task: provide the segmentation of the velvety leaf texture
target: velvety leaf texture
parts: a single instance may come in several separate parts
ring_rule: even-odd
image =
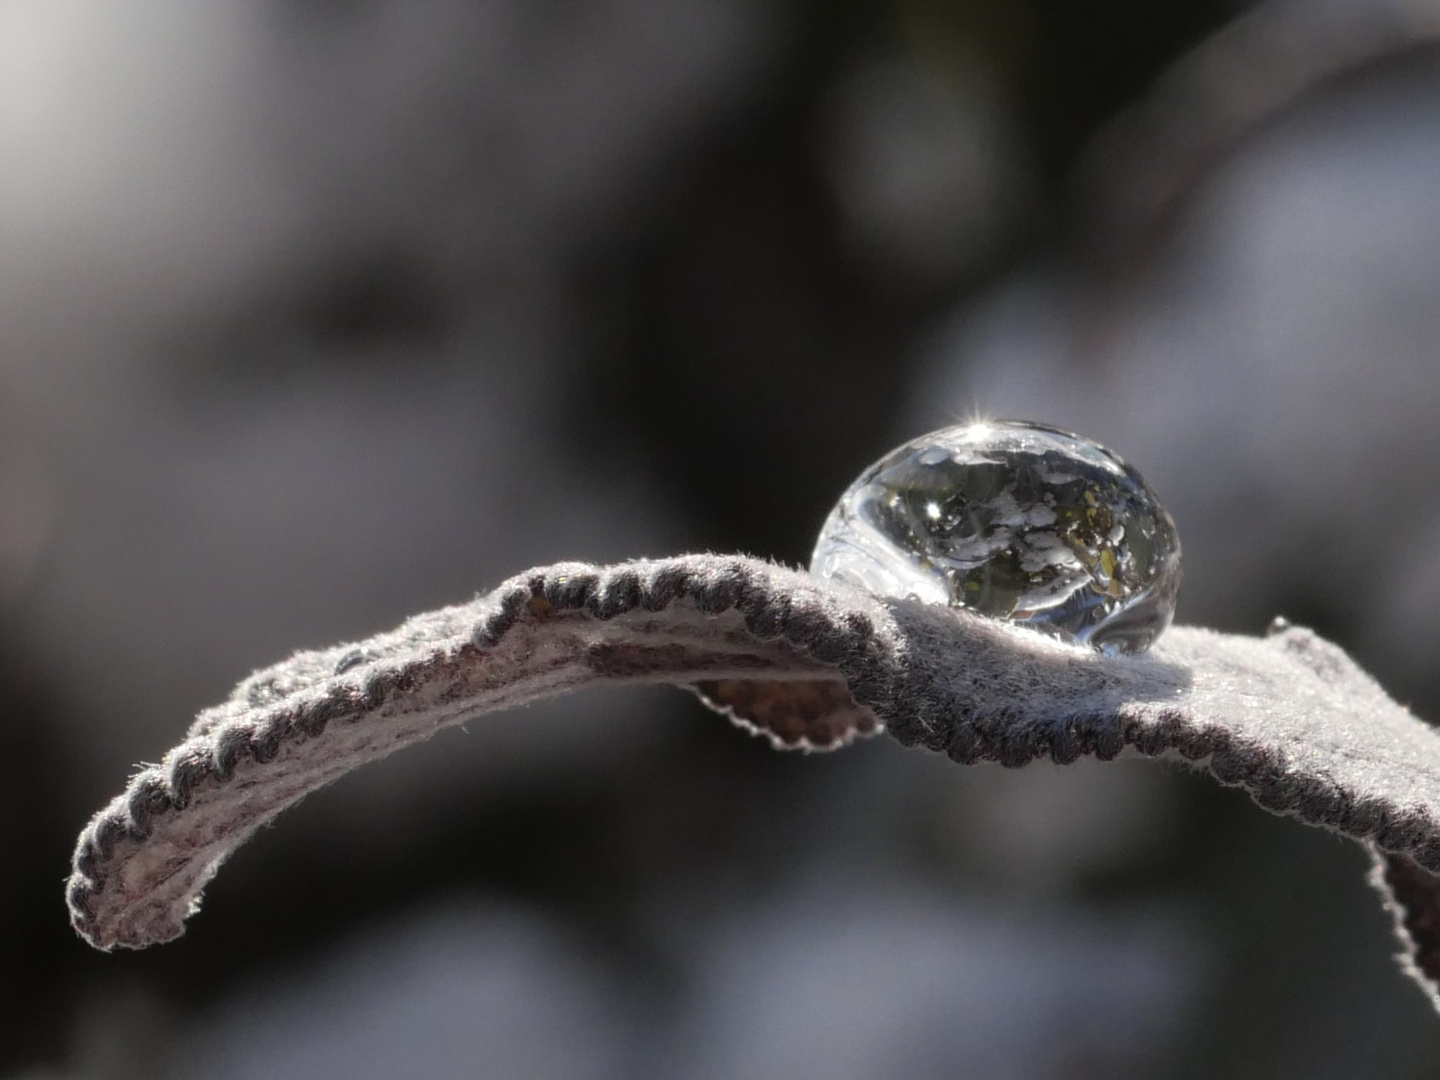
[[[566,563],[526,572],[473,602],[414,617],[396,630],[354,645],[304,652],[244,680],[228,701],[199,715],[186,738],[96,816],[80,837],[66,897],[76,931],[98,948],[144,947],[179,936],[201,890],[232,850],[288,806],[346,772],[471,718],[597,683],[671,683],[692,687],[709,703],[782,748],[829,749],[882,730],[902,743],[940,752],[963,764],[989,760],[1016,767],[1045,756],[1063,764],[1088,754],[1108,761],[1124,752],[1181,760],[1247,792],[1265,808],[1354,837],[1376,852],[1375,882],[1395,916],[1406,968],[1433,997],[1440,966],[1440,735],[1398,705],[1339,649],[1304,629],[1281,626],[1263,640],[1176,626],[1144,657],[1109,657],[965,612],[876,597],[790,569],[741,557],[685,556],[604,567]]]

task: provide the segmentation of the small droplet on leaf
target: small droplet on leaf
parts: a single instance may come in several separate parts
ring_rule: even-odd
[[[1138,472],[1104,447],[1083,437],[1029,421],[987,421],[942,429],[903,445],[867,469],[843,495],[824,525],[810,564],[813,574],[848,581],[881,595],[965,608],[1112,653],[1145,651],[1171,622],[1180,578],[1180,546],[1174,523]]]

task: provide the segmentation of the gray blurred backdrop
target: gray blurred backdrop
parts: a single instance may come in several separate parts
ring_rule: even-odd
[[[69,932],[60,893],[73,837],[86,818],[246,673],[295,649],[361,637],[546,561],[732,550],[801,563],[830,504],[859,469],[901,440],[976,413],[1042,419],[1101,439],[1143,470],[1177,517],[1189,567],[1179,618],[1254,634],[1279,612],[1341,642],[1421,715],[1440,719],[1440,55],[1436,0],[1291,0],[1250,11],[1232,0],[131,0],[0,0],[0,1008],[0,1076],[38,1078],[450,1078],[628,1080],[1440,1077],[1440,1022],[1393,966],[1387,920],[1364,885],[1362,851],[1170,767],[1143,762],[965,769],[877,740],[832,756],[780,756],[675,692],[600,692],[470,724],[322,791],[245,847],[215,882],[185,939],[147,953],[98,955]]]

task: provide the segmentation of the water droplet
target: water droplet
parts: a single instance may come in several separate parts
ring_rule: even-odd
[[[1180,578],[1180,546],[1173,521],[1137,471],[1094,441],[1039,424],[1019,421],[989,421],[943,429],[907,443],[868,468],[843,495],[822,529],[810,566],[813,573],[850,582],[880,595],[966,608],[1114,653],[1143,652],[1171,622]]]

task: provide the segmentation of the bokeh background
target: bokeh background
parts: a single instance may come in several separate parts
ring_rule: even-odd
[[[833,756],[778,755],[674,691],[597,692],[470,724],[318,793],[236,854],[181,941],[140,954],[98,955],[70,933],[60,896],[74,834],[140,761],[153,761],[242,675],[293,650],[360,637],[549,561],[734,550],[801,563],[831,502],[862,467],[907,436],[978,413],[1036,418],[1098,437],[1141,468],[1178,519],[1189,565],[1180,619],[1254,634],[1279,612],[1342,643],[1421,715],[1440,719],[1440,54],[1436,0],[1289,0],[1255,9],[1227,0],[134,0],[0,0],[0,1005],[0,1076],[33,1078],[738,1078],[1440,1077],[1440,1022],[1392,964],[1393,944],[1357,846],[1267,815],[1236,793],[1154,762],[965,769],[876,739]]]

